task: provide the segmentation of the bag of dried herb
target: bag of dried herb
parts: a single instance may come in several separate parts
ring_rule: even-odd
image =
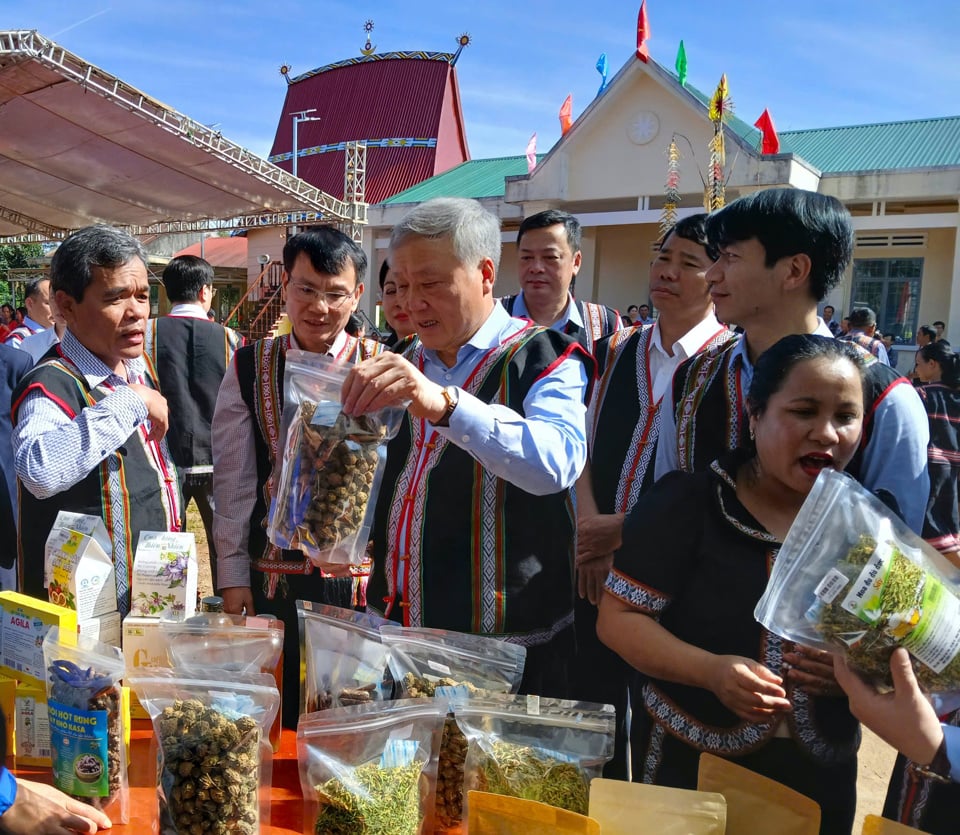
[[[431,700],[400,700],[392,702],[331,709],[302,716],[298,726],[297,739],[298,761],[304,798],[304,834],[309,835],[412,835],[433,832],[433,786],[438,748],[444,719],[444,707]]]
[[[613,706],[524,696],[488,696],[472,698],[456,707],[456,721],[468,741],[465,769],[465,788],[540,802],[582,815],[588,814],[590,779],[600,776],[604,764],[613,756],[615,713]]]
[[[272,753],[267,732],[279,708],[280,696],[272,675],[257,673],[241,674],[217,671],[215,676],[159,668],[143,670],[127,679],[151,718],[159,750],[157,794],[161,835],[235,835],[254,835],[270,823],[269,789],[272,777]]]
[[[119,649],[71,631],[61,632],[58,626],[49,630],[43,642],[44,660],[47,672],[47,690],[54,785],[65,793],[102,811],[116,824],[127,823],[129,818],[129,794],[120,681],[124,673],[124,659]]]
[[[393,407],[357,417],[346,416],[340,409],[340,390],[352,365],[299,350],[287,351],[284,379],[284,405],[281,428],[283,451],[280,473],[274,472],[275,481],[267,532],[272,543],[282,548],[300,550],[320,568],[360,564],[366,551],[376,498],[385,464],[386,444],[398,431],[404,410]]]
[[[307,601],[296,601],[300,634],[301,680],[300,713],[308,713],[328,709],[382,701],[393,697],[394,684],[387,662],[387,651],[381,641],[379,629],[390,622],[375,615]]]
[[[960,689],[960,600],[957,595],[960,571],[909,529],[877,498],[847,475],[828,469],[822,470],[788,533],[776,559],[765,593],[754,610],[757,620],[771,632],[796,643],[832,651],[842,650],[856,669],[880,686],[891,686],[888,657],[897,646],[904,646],[912,654],[916,675],[922,686],[933,693]]]
[[[445,832],[460,826],[463,819],[464,765],[468,741],[454,719],[456,703],[475,695],[515,693],[521,683],[526,657],[526,647],[484,636],[429,628],[405,628],[392,624],[381,627],[381,639],[388,650],[390,668],[405,697],[440,697],[450,700],[451,709],[445,722],[439,755],[436,790],[435,831]]]

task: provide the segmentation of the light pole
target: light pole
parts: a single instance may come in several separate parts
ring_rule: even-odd
[[[292,173],[294,177],[298,177],[298,126],[300,122],[321,121],[321,117],[310,116],[309,114],[316,112],[315,108],[310,109],[297,112],[291,114],[292,118]]]

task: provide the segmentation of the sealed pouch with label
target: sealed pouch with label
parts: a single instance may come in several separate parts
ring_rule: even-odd
[[[477,695],[516,693],[522,679],[527,648],[489,637],[438,629],[403,627],[392,624],[383,626],[380,631],[381,639],[388,651],[390,669],[404,697],[440,696],[455,701]],[[440,749],[436,791],[436,832],[445,832],[460,825],[462,821],[464,766],[468,741],[457,724],[452,709],[447,717]]]
[[[852,666],[878,685],[890,686],[889,656],[900,645],[909,650],[920,685],[933,693],[960,689],[960,571],[915,534],[878,499],[849,476],[829,469],[822,470],[788,533],[776,559],[766,590],[755,610],[756,619],[771,632],[800,644],[833,651],[841,649]]]
[[[470,812],[468,830],[472,835],[559,835],[600,835],[601,825],[592,818],[570,812],[538,802],[471,790],[469,798]],[[666,834],[658,831],[658,835]]]
[[[468,740],[465,764],[464,788],[537,801],[582,815],[588,815],[590,780],[601,775],[604,764],[613,757],[615,713],[613,706],[526,696],[501,696],[491,695],[454,703],[457,724]]]
[[[284,406],[281,431],[283,441],[281,468],[272,474],[274,486],[267,531],[271,542],[280,548],[299,550],[319,567],[359,565],[366,551],[378,489],[385,464],[387,442],[398,432],[404,409],[390,408],[359,416],[345,416],[340,407],[341,388],[352,365],[300,350],[287,351],[284,378]]]
[[[254,835],[269,826],[272,755],[267,732],[279,708],[280,696],[272,675],[258,673],[240,674],[214,670],[205,675],[165,669],[147,669],[127,678],[152,721],[159,752],[157,788],[160,830],[163,835],[193,835],[200,832],[224,835]]]
[[[390,622],[378,616],[308,601],[296,601],[300,634],[301,680],[300,713],[310,713],[335,707],[344,707],[377,702],[392,698],[394,687],[387,661],[387,651],[381,641],[380,628]]]
[[[657,835],[723,835],[726,831],[726,802],[723,796],[713,792],[697,791],[610,779],[594,778],[590,785],[589,815],[598,822],[604,835],[633,835],[637,830],[637,822],[642,821],[646,830]]]
[[[303,832],[307,835],[416,835],[433,832],[433,784],[437,755],[444,718],[444,706],[433,700],[398,700],[384,705],[374,704],[332,709],[302,716],[297,730],[297,751],[304,802]]]
[[[124,662],[120,649],[54,626],[43,640],[43,651],[47,672],[47,710],[49,722],[54,785],[65,793],[102,811],[116,824],[129,822],[129,789],[124,734],[121,680],[124,673]]]

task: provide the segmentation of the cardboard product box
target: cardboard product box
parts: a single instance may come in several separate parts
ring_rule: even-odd
[[[170,667],[166,640],[161,632],[159,618],[128,615],[122,622],[122,646],[127,674],[140,669],[156,667]],[[131,690],[130,697],[130,714],[132,718],[149,718],[149,715],[140,704],[135,692]]]
[[[79,620],[85,620],[117,611],[116,579],[112,556],[112,546],[102,520],[98,517],[60,511],[45,544],[45,578],[50,602],[77,610]]]
[[[77,632],[109,645],[117,647],[122,647],[122,632],[121,617],[119,612],[115,611],[96,617],[78,621]]]
[[[158,618],[166,614],[189,617],[195,614],[197,593],[198,571],[195,536],[191,533],[157,532],[141,531],[134,561],[131,604],[131,613],[139,616]]]
[[[14,741],[17,766],[26,765],[51,767],[51,752],[50,729],[48,718],[46,686],[21,683],[17,686],[15,700],[15,736]]]
[[[33,684],[41,687],[45,686],[46,677],[42,645],[44,638],[51,627],[58,626],[63,633],[77,630],[77,614],[74,610],[11,591],[1,591],[0,599],[0,674],[15,679],[23,684]]]
[[[17,680],[0,675],[0,709],[6,718],[6,751],[10,754],[14,753],[15,749],[14,737],[16,694]]]

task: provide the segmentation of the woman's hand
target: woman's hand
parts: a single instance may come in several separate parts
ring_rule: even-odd
[[[757,723],[767,722],[792,709],[783,686],[783,679],[758,662],[748,658],[728,655],[724,656],[713,656],[712,668],[709,674],[710,689],[727,708],[746,721]]]
[[[812,696],[843,696],[843,691],[837,681],[834,670],[834,658],[832,653],[802,646],[797,646],[794,651],[784,653],[787,680]]]

